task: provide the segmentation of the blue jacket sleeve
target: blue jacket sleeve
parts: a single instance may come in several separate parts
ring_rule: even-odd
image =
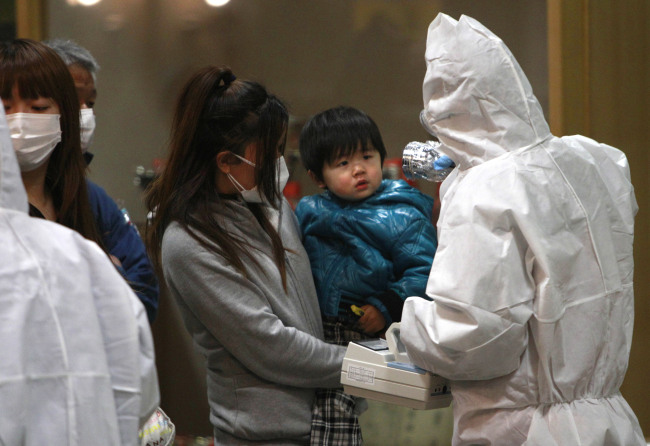
[[[121,264],[118,270],[131,287],[145,307],[149,323],[153,322],[157,313],[159,294],[158,282],[151,264],[146,253],[145,246],[136,228],[128,218],[102,188],[88,180],[88,189],[90,204],[105,246],[109,253],[117,258]]]

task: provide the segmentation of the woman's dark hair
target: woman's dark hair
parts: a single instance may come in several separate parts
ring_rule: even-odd
[[[208,66],[195,73],[185,85],[178,99],[173,120],[168,156],[164,170],[146,191],[146,203],[153,216],[146,229],[147,248],[157,271],[161,273],[160,252],[164,231],[171,222],[176,221],[204,247],[222,256],[246,276],[242,255],[247,257],[253,262],[258,264],[247,248],[247,241],[232,237],[214,214],[214,206],[225,206],[228,201],[217,193],[217,154],[227,151],[244,157],[245,148],[252,143],[256,143],[256,182],[258,189],[270,203],[279,203],[281,198],[276,186],[277,182],[276,161],[278,153],[284,151],[289,114],[284,104],[258,83],[236,79],[229,67]],[[249,203],[249,207],[272,242],[275,261],[286,287],[284,250],[279,236],[266,216],[261,205]]]
[[[299,148],[302,162],[305,168],[315,174],[318,179],[322,181],[322,170],[325,163],[331,163],[338,158],[351,155],[360,148],[364,151],[368,149],[369,144],[379,152],[382,165],[386,155],[386,150],[379,130],[376,124],[364,111],[348,106],[331,108],[317,114],[307,121],[301,132]]]
[[[80,144],[79,105],[73,80],[66,65],[54,50],[41,43],[26,39],[17,39],[0,43],[0,96],[4,99],[12,99],[15,87],[19,96],[24,99],[51,98],[57,105],[60,111],[61,141],[53,150],[48,163],[45,181],[45,187],[51,194],[57,214],[57,222],[80,233],[86,238],[104,246],[91,209],[86,184],[86,165],[83,158]]]

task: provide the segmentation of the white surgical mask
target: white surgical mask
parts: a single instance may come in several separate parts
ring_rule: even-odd
[[[420,118],[420,122],[423,128],[431,135],[437,138],[437,136],[435,132],[430,128],[429,121],[426,114],[426,110],[421,110],[419,118]]]
[[[61,141],[60,114],[15,113],[6,116],[7,121],[10,131],[12,144],[16,154],[21,171],[26,172],[31,171],[39,167],[46,162],[57,144]]]
[[[231,182],[238,190],[244,200],[245,201],[251,203],[262,203],[264,199],[257,186],[247,190],[229,173],[227,175]],[[289,172],[283,155],[276,160],[276,165],[277,171],[276,176],[278,180],[278,190],[281,194],[285,187],[289,177]],[[256,166],[256,164],[240,156],[233,154],[242,161],[254,167]]]
[[[80,110],[80,134],[82,154],[86,152],[92,142],[96,125],[95,116],[93,110],[94,109],[86,108]]]
[[[282,155],[276,162],[276,164],[278,171],[277,175],[278,181],[278,189],[280,193],[282,193],[288,181],[290,174],[284,158]]]

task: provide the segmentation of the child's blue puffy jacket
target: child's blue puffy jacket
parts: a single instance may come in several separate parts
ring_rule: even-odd
[[[322,314],[326,316],[345,315],[352,303],[358,305],[371,304],[380,310],[389,324],[400,320],[403,301],[410,296],[426,297],[425,290],[437,244],[436,232],[431,220],[433,199],[400,180],[384,180],[375,194],[361,202],[350,202],[339,199],[328,191],[301,199],[296,211],[302,232],[304,245],[310,259]]]

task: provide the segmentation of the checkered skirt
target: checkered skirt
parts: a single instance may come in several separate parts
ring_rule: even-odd
[[[317,389],[312,411],[311,445],[350,446],[360,446],[363,442],[357,414],[357,398],[345,393],[340,389]],[[345,346],[351,341],[366,339],[366,335],[356,329],[354,319],[346,318],[324,317],[323,322],[324,333],[326,342]]]

